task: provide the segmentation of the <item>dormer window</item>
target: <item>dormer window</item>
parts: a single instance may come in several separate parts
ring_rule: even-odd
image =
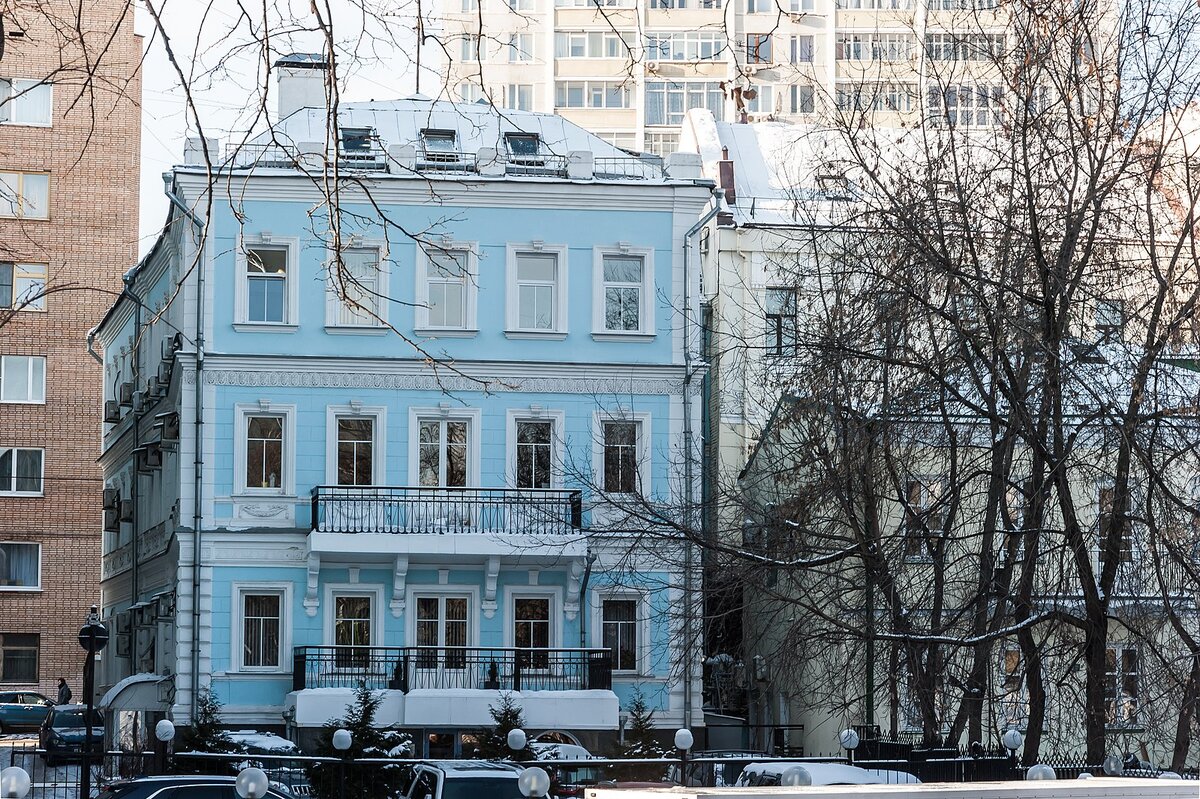
[[[342,152],[356,154],[367,153],[373,149],[374,130],[370,128],[341,128],[340,133],[340,145]]]
[[[518,133],[508,133],[505,137],[507,149],[510,155],[519,158],[537,157],[539,153],[539,138],[538,134]]]
[[[422,129],[421,134],[422,144],[426,160],[442,162],[454,161],[458,160],[459,155],[457,147],[456,131],[450,130]]]

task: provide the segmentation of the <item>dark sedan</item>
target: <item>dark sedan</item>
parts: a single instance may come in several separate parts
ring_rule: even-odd
[[[44,751],[44,756],[47,766],[54,766],[59,760],[79,759],[84,749],[87,731],[85,724],[86,706],[81,704],[55,706],[51,709],[40,729],[40,746]],[[103,718],[99,711],[93,711],[91,719],[92,745],[90,750],[94,753],[103,753],[104,726]]]

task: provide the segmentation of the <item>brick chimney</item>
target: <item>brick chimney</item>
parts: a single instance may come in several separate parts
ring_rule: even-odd
[[[282,120],[303,108],[327,108],[326,82],[328,73],[328,63],[323,54],[308,54],[298,53],[282,57],[275,62],[277,91],[277,105],[278,119]]]
[[[725,202],[729,205],[736,205],[735,177],[734,163],[729,157],[728,147],[722,147],[722,157],[718,164],[718,184],[724,191]]]

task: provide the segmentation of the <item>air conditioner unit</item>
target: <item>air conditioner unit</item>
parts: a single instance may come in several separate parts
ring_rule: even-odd
[[[121,500],[119,507],[119,521],[124,522],[132,522],[134,514],[134,502],[131,500]]]
[[[145,392],[139,391],[134,391],[132,399],[132,407],[135,412],[140,412],[144,407],[146,400],[146,396]]]
[[[159,394],[159,385],[157,377],[152,377],[147,380],[145,390],[145,397],[148,399],[156,398]]]
[[[157,605],[156,616],[159,620],[170,619],[174,617],[175,609],[173,594],[162,594],[157,597]]]
[[[162,340],[161,347],[161,352],[163,360],[173,360],[175,355],[183,346],[183,339],[181,333],[177,333]]]
[[[657,73],[660,67],[659,62],[655,61],[646,61],[645,64],[645,71],[652,73]]]
[[[134,403],[134,387],[132,382],[124,382],[119,385],[118,390],[118,399],[119,405],[126,407],[132,407]]]
[[[139,447],[134,450],[137,461],[137,469],[141,472],[145,472],[160,468],[162,465],[162,451],[160,445],[156,442],[152,442]]]
[[[165,391],[166,387],[169,385],[172,372],[172,366],[171,362],[167,360],[162,360],[159,365],[157,372],[157,379]]]
[[[113,509],[105,509],[103,516],[103,528],[105,532],[119,532],[120,526],[119,514],[117,510]]]
[[[756,74],[761,70],[768,68],[768,65],[748,64],[742,67],[742,72],[744,76],[752,76]]]
[[[162,443],[171,443],[178,442],[180,434],[180,418],[178,413],[170,412],[171,413],[159,414],[157,424],[161,429],[160,435]]]
[[[103,491],[103,508],[106,510],[115,510],[119,508],[120,498],[120,493],[119,489],[113,488],[105,488]]]
[[[120,406],[116,400],[107,400],[104,404],[104,422],[109,423],[116,423],[120,422],[121,418]]]

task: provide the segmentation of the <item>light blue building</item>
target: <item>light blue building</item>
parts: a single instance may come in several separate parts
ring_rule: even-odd
[[[456,754],[503,690],[520,701],[531,732],[558,731],[593,746],[616,734],[631,691],[641,689],[662,727],[701,724],[698,564],[686,543],[645,522],[651,510],[685,523],[699,492],[699,365],[695,358],[698,281],[693,235],[712,195],[694,156],[678,154],[663,164],[639,159],[555,117],[419,99],[341,105],[327,146],[323,64],[296,58],[279,66],[281,108],[274,131],[221,158],[217,142],[190,142],[184,165],[163,176],[173,204],[168,224],[94,334],[105,366],[103,612],[115,637],[102,667],[115,731],[129,743],[164,713],[186,724],[199,689],[212,685],[232,726],[288,726],[301,737],[341,712],[359,681],[386,692],[380,722],[412,729],[428,756]]]

